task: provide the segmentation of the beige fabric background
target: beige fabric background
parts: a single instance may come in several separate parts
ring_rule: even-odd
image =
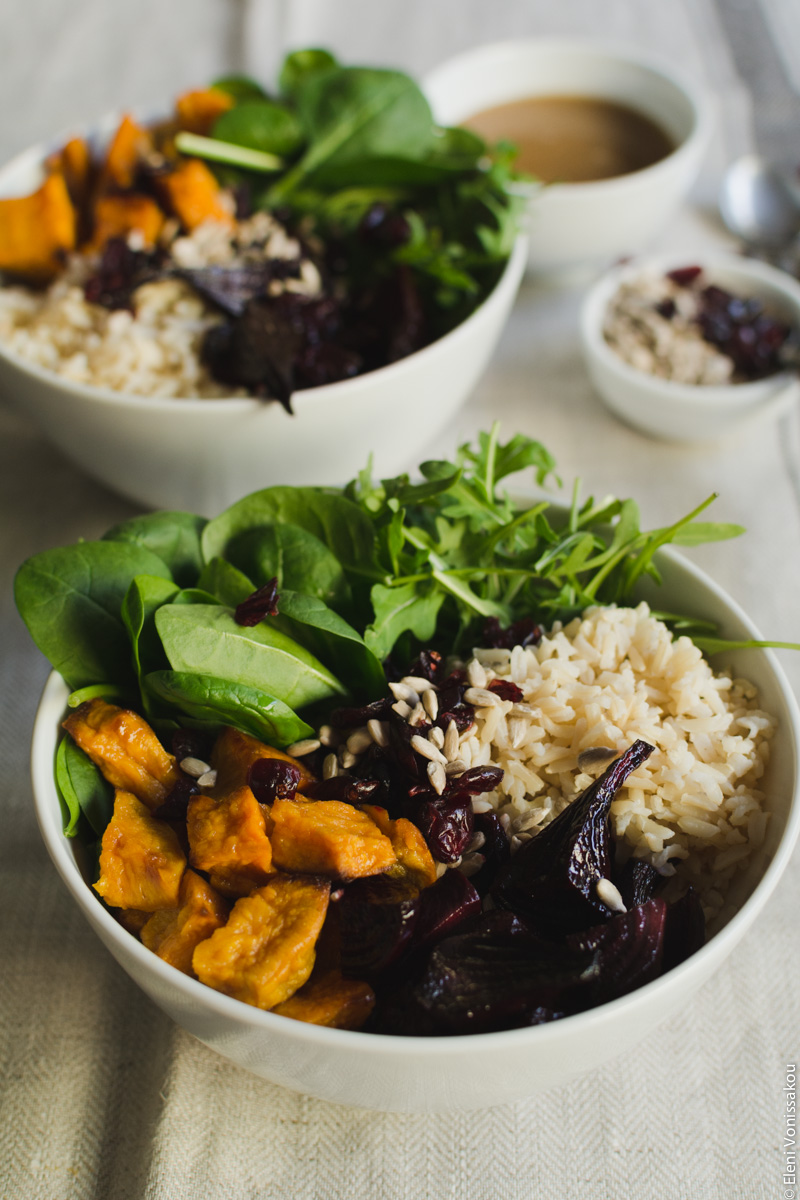
[[[0,820],[0,1196],[5,1200],[358,1200],[362,1198],[458,1200],[713,1200],[770,1200],[781,1195],[784,1067],[798,1057],[798,859],[753,930],[721,971],[637,1052],[530,1102],[482,1113],[428,1116],[380,1114],[341,1108],[282,1091],[231,1066],[178,1029],[136,989],[83,923],[45,855],[32,813],[27,757],[34,710],[47,670],[12,607],[10,583],[20,559],[45,547],[97,534],[134,510],[78,473],[0,406],[0,760],[4,766]],[[720,99],[722,131],[697,198],[712,197],[719,165],[749,139],[750,88],[740,79],[741,39],[731,48],[731,22],[747,4],[723,0],[725,22],[709,0],[563,0],[559,3],[462,0],[294,1],[283,9],[214,0],[142,0],[129,7],[97,0],[0,0],[2,154],[116,104],[149,103],[231,65],[246,59],[268,66],[276,46],[255,37],[330,43],[353,58],[392,60],[422,71],[462,45],[517,32],[607,33],[667,54],[710,84]],[[748,538],[693,554],[773,637],[797,639],[800,586],[800,425],[796,416],[715,448],[687,449],[653,443],[616,423],[593,398],[578,356],[575,322],[580,290],[548,290],[526,283],[496,359],[449,436],[429,451],[442,453],[495,418],[540,438],[554,451],[565,479],[581,474],[587,491],[636,495],[648,524],[667,522],[713,489],[721,491],[716,516],[748,525]],[[692,255],[722,237],[697,208],[682,214],[661,240]],[[790,103],[756,81],[756,117],[765,95],[785,126]],[[762,67],[773,44],[762,22],[746,42]],[[781,655],[793,685],[800,690],[800,657]]]

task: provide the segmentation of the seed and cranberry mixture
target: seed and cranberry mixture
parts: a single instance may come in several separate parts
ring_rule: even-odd
[[[684,384],[715,386],[755,381],[777,373],[788,365],[789,344],[797,338],[788,325],[774,317],[757,297],[742,298],[706,280],[701,267],[691,266],[661,274],[642,274],[622,284],[608,306],[603,331],[607,343],[626,363],[650,374]]]

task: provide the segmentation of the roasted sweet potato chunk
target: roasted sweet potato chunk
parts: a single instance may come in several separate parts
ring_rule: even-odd
[[[203,135],[209,134],[216,120],[234,106],[235,100],[230,94],[215,88],[190,90],[182,95],[176,100],[176,113],[179,126],[182,130]]]
[[[173,171],[163,177],[162,184],[170,207],[188,230],[192,231],[206,221],[214,221],[233,224],[233,216],[221,201],[221,189],[210,169],[200,159],[186,159]]]
[[[217,796],[224,795],[247,784],[249,768],[260,758],[271,758],[291,763],[299,769],[301,774],[300,785],[315,778],[300,761],[254,738],[231,727],[226,727],[216,740],[211,757],[211,765],[217,772],[217,779],[213,794]]]
[[[144,945],[164,960],[185,973],[193,975],[192,956],[197,946],[225,923],[229,914],[229,907],[211,885],[194,872],[186,869],[181,882],[177,908],[165,909],[153,913],[141,930],[141,939]]]
[[[160,909],[177,907],[179,900],[179,888],[186,865],[186,860],[174,831],[167,823],[153,817],[145,806],[130,792],[117,790],[112,818],[102,837],[100,860],[100,878],[93,886],[110,906],[154,912]]]
[[[96,698],[82,704],[63,722],[63,726],[78,745],[97,766],[112,786],[131,792],[153,811],[159,807],[181,776],[173,756],[164,749],[150,726],[135,713]]]
[[[110,186],[124,190],[132,186],[141,160],[152,144],[151,134],[126,114],[117,129],[108,148],[102,174],[102,182],[104,189]]]
[[[265,824],[265,817],[251,790],[245,786],[220,799],[202,794],[191,797],[187,812],[187,828],[192,866],[210,873],[213,884],[227,895],[245,895],[267,881],[272,865],[272,851]]]
[[[82,138],[76,137],[69,140],[55,157],[56,161],[55,169],[61,172],[64,178],[68,192],[76,208],[80,208],[86,201],[89,193],[93,171],[91,152],[87,142]]]
[[[226,994],[263,1009],[269,1009],[289,998],[310,976],[315,960],[315,943],[323,923],[328,905],[330,885],[327,880],[276,875],[267,884],[236,903],[226,924],[198,946],[193,955],[193,967],[200,981]]]
[[[120,195],[106,195],[99,198],[94,209],[94,228],[91,243],[91,249],[100,250],[109,239],[116,237],[126,238],[133,232],[139,233],[146,247],[151,248],[155,245],[166,218],[158,205],[151,197],[137,193],[127,193]]]
[[[344,979],[339,971],[329,971],[317,977],[313,977],[291,997],[273,1009],[277,1014],[309,1023],[336,1028],[356,1030],[362,1027],[370,1015],[375,1004],[375,994],[369,984],[361,981]]]
[[[391,843],[367,814],[352,806],[338,801],[317,801],[299,802],[277,799],[272,806],[273,830],[271,834],[273,858],[276,865],[286,870],[319,874],[349,879],[380,873],[395,865],[397,859]]]
[[[397,858],[397,864],[386,872],[392,877],[406,879],[418,889],[435,884],[437,877],[436,864],[419,829],[406,818],[390,819],[387,811],[379,806],[363,805],[362,809],[390,840]]]
[[[76,246],[76,214],[62,174],[51,174],[37,191],[28,196],[0,200],[0,270],[39,281],[45,281],[62,267],[65,255]]]

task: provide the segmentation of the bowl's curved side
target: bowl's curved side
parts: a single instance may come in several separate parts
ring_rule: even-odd
[[[698,953],[660,979],[612,1003],[550,1025],[470,1037],[438,1038],[402,1038],[318,1028],[253,1009],[207,988],[162,962],[126,932],[92,893],[83,877],[72,845],[64,837],[52,770],[59,723],[68,691],[58,675],[49,677],[37,714],[32,745],[32,778],[37,817],[48,852],[77,905],[114,957],[151,998],[189,1032],[237,1064],[276,1083],[335,1102],[388,1111],[433,1111],[481,1108],[520,1099],[563,1082],[632,1047],[662,1021],[685,1006],[691,993],[714,973],[762,910],[789,860],[800,829],[800,715],[793,694],[773,653],[739,651],[730,656],[735,670],[759,685],[765,706],[777,716],[780,727],[769,772],[773,814],[764,854],[745,877],[741,910]],[[717,619],[726,636],[757,638],[758,631],[732,599],[677,553],[667,552],[660,557],[665,586],[657,592],[659,605],[681,604],[683,611]]]

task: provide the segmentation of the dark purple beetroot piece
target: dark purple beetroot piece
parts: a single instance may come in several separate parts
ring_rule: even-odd
[[[596,885],[600,878],[611,878],[611,853],[608,812],[616,792],[630,773],[649,757],[654,747],[639,739],[548,826],[522,847],[500,875],[491,893],[496,904],[521,916],[542,936],[556,937],[583,929],[612,915],[610,909],[597,898]]]
[[[511,649],[515,646],[537,645],[541,641],[542,632],[541,628],[532,617],[522,618],[506,628],[501,627],[499,620],[493,617],[485,622],[482,633],[481,644],[486,647]]]
[[[683,897],[669,905],[667,912],[663,961],[663,970],[667,971],[678,965],[702,947],[705,942],[705,918],[699,898],[694,889],[690,887]]]
[[[614,873],[613,879],[621,895],[627,909],[632,909],[647,902],[654,896],[663,879],[654,867],[644,859],[632,858]]]
[[[462,856],[473,836],[473,814],[469,794],[437,795],[433,790],[425,790],[411,799],[409,817],[421,832],[433,856],[443,863],[455,863]]]
[[[176,270],[176,274],[183,279],[197,292],[230,316],[239,317],[250,300],[266,294],[269,284],[273,281],[300,277],[300,259],[284,260],[247,261],[234,265],[214,265],[200,268]]]
[[[339,922],[342,972],[346,977],[373,981],[395,962],[405,950],[409,948],[419,909],[418,895],[409,894],[409,890],[384,876],[358,880],[346,886],[342,897],[336,906]]]
[[[235,608],[234,619],[238,625],[248,627],[257,625],[268,616],[277,616],[279,596],[277,589],[277,577],[274,577],[254,592]]]
[[[157,255],[151,252],[133,250],[124,238],[111,238],[105,243],[96,273],[87,280],[84,286],[84,295],[86,300],[112,310],[131,308],[133,291],[138,287],[159,277],[164,273]]]
[[[689,266],[682,268],[678,268],[668,272],[666,277],[680,287],[689,287],[698,279],[702,273],[702,268],[698,266]]]
[[[660,974],[667,916],[667,904],[663,899],[655,898],[623,914],[616,914],[610,921],[579,933],[572,934],[567,940],[567,946],[577,952],[584,952],[597,955],[597,976],[592,982],[587,998],[592,1006],[617,998],[653,980]]]
[[[492,812],[474,814],[474,833],[483,833],[485,840],[480,852],[484,858],[484,864],[476,874],[470,877],[470,881],[479,895],[484,896],[489,892],[499,873],[510,860],[510,842],[497,814]]]
[[[295,764],[272,758],[261,758],[253,762],[248,771],[247,782],[259,803],[272,804],[276,798],[294,799],[301,777],[300,769]]]
[[[471,882],[460,870],[454,868],[447,871],[437,882],[421,891],[419,899],[419,910],[414,931],[414,950],[427,949],[448,934],[452,934],[456,928],[469,918],[477,916],[481,911],[481,898]]]
[[[420,981],[412,988],[413,1006],[418,1009],[421,1029],[439,1034],[463,1034],[524,1026],[541,1019],[541,1010],[559,1011],[581,1006],[581,996],[596,974],[595,951],[556,946],[538,941],[521,921],[508,912],[485,912],[474,930],[445,939],[434,949]]]

